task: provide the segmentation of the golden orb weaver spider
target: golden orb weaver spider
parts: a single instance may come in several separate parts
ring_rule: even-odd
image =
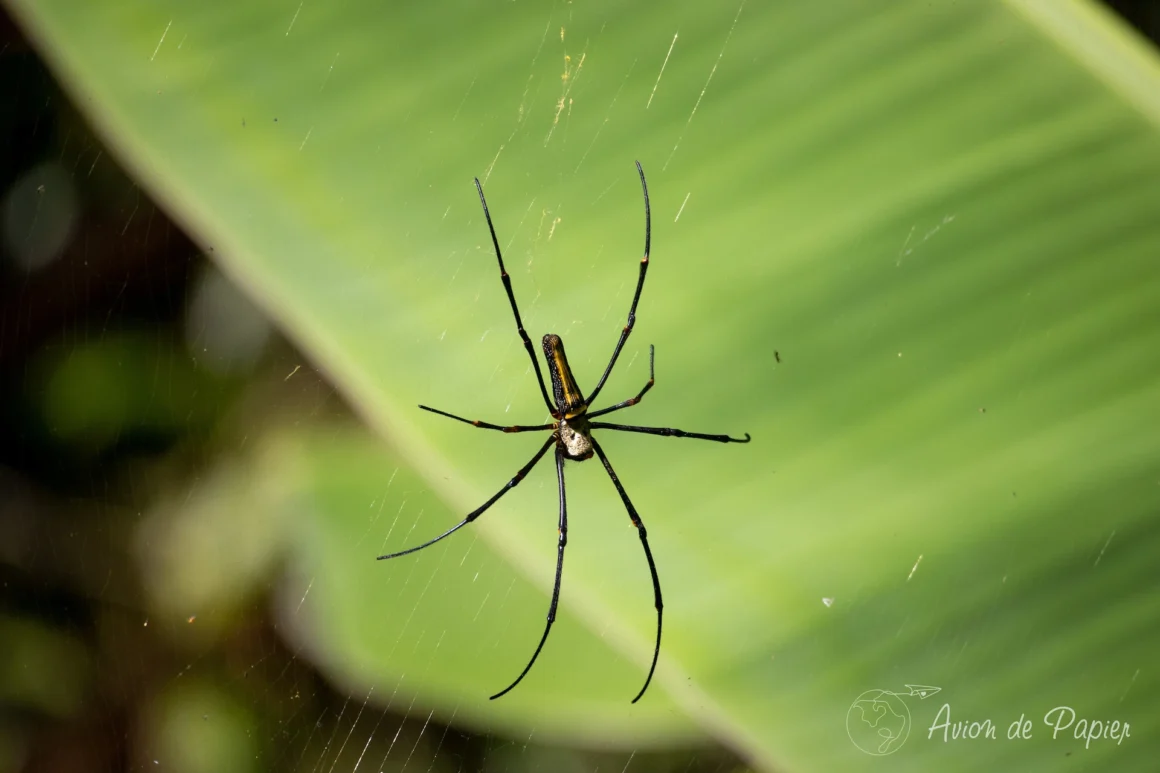
[[[725,443],[749,443],[749,433],[742,439],[726,435],[694,433],[672,428],[637,426],[590,421],[594,418],[637,404],[655,383],[655,351],[650,344],[650,378],[636,396],[597,411],[588,410],[606,382],[635,324],[636,313],[649,263],[651,243],[651,215],[647,185],[642,167],[637,160],[636,166],[641,182],[645,206],[646,226],[644,254],[640,264],[638,280],[628,316],[608,364],[592,392],[586,398],[577,385],[567,360],[561,338],[554,334],[544,335],[542,345],[552,386],[551,399],[530,339],[524,328],[479,179],[474,180],[488,225],[502,280],[516,323],[518,332],[534,368],[543,399],[553,420],[546,424],[505,426],[465,418],[420,404],[421,409],[480,428],[511,433],[550,430],[551,435],[534,455],[503,488],[451,529],[418,546],[378,557],[380,561],[413,553],[438,542],[476,519],[525,477],[554,444],[559,502],[558,545],[554,584],[545,630],[531,658],[519,676],[506,688],[490,697],[493,701],[515,688],[530,670],[541,652],[555,620],[561,586],[562,568],[568,530],[564,469],[565,460],[584,461],[595,455],[600,459],[638,532],[650,570],[657,616],[657,630],[652,661],[644,684],[631,703],[636,703],[647,690],[656,667],[660,649],[663,605],[660,582],[644,524],[592,431],[599,429],[709,440]]]

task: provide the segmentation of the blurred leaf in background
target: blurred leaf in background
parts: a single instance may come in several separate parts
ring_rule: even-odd
[[[116,759],[188,769],[408,767],[467,769],[750,766],[763,770],[878,769],[886,752],[891,770],[1152,770],[1158,751],[1156,553],[1160,546],[1160,326],[1160,135],[1160,67],[1155,48],[1090,2],[840,3],[434,5],[7,1],[14,17],[112,151],[236,286],[180,260],[184,300],[119,333],[79,315],[31,355],[43,365],[44,450],[83,440],[103,453],[70,462],[105,521],[58,577],[16,550],[9,562],[45,609],[57,582],[92,602],[58,628],[135,653],[94,668],[122,691],[106,714],[137,730]],[[596,464],[570,466],[571,531],[559,621],[535,669],[502,701],[486,701],[520,671],[540,634],[554,567],[555,476],[540,468],[469,529],[415,556],[373,561],[446,530],[509,479],[538,441],[477,431],[416,410],[417,402],[503,424],[545,421],[535,382],[511,321],[471,178],[481,177],[528,331],[563,335],[581,387],[592,388],[624,323],[642,243],[634,158],[650,176],[654,252],[636,329],[602,397],[610,403],[634,395],[647,378],[647,344],[657,345],[657,385],[631,421],[754,437],[746,447],[624,435],[603,442],[647,524],[665,593],[665,643],[647,698],[629,705],[651,657],[654,616],[647,567],[617,494]],[[75,197],[57,197],[51,228],[35,219],[51,185],[18,178],[6,245],[37,244],[5,309],[36,309],[26,289],[53,261],[82,241]],[[138,199],[109,197],[124,229],[155,238]],[[59,185],[92,185],[65,134]],[[1077,719],[1054,737],[1044,717],[1062,705]],[[42,539],[68,554],[70,515]],[[1033,723],[1031,738],[1010,741],[1006,730],[1023,715]],[[303,353],[274,340],[257,304]],[[379,437],[351,421],[332,388]],[[958,721],[986,736],[956,740]]]

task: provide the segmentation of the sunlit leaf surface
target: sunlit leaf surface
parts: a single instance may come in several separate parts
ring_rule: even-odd
[[[139,177],[330,375],[393,450],[308,434],[271,458],[293,509],[293,567],[281,605],[294,640],[353,695],[506,732],[634,745],[711,736],[768,770],[883,769],[866,750],[895,733],[891,770],[1153,770],[1158,749],[1156,556],[1160,548],[1160,326],[1159,70],[1154,53],[1086,5],[1074,3],[899,3],[449,4],[19,0],[11,3],[85,111]],[[634,159],[648,172],[653,206],[653,261],[635,332],[603,398],[631,396],[647,379],[647,344],[657,345],[657,385],[627,421],[754,436],[748,447],[618,434],[603,442],[649,528],[666,595],[664,653],[650,694],[630,708],[651,652],[653,613],[646,564],[617,496],[597,464],[570,466],[571,526],[561,620],[536,668],[509,697],[485,701],[521,669],[541,632],[555,552],[555,478],[547,463],[467,532],[428,552],[376,565],[373,557],[437,534],[495,491],[536,450],[535,438],[477,431],[415,409],[420,402],[492,421],[535,423],[546,415],[504,298],[471,179],[482,177],[529,331],[564,335],[581,386],[593,385],[625,320],[644,234]],[[939,709],[956,721],[993,722],[995,740],[944,740]],[[1128,739],[1076,740],[1080,720],[1131,723]],[[1054,738],[1043,717],[1059,705],[1075,710],[1076,722]],[[1008,726],[1025,714],[1032,738],[1007,740]],[[942,688],[924,699],[907,684]]]

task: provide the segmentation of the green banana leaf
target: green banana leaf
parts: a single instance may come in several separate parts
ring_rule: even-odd
[[[229,541],[249,521],[280,525],[293,568],[281,598],[288,637],[354,697],[513,735],[635,747],[719,740],[763,770],[1153,770],[1160,746],[1156,659],[1160,636],[1155,556],[1160,549],[1160,263],[1160,66],[1154,51],[1091,4],[1079,2],[707,3],[342,3],[7,0],[83,111],[139,179],[326,372],[390,448],[345,433],[278,434],[256,465],[262,472],[216,489],[218,540]],[[476,523],[432,549],[383,563],[373,558],[436,536],[496,492],[534,452],[543,437],[483,432],[416,409],[419,403],[498,423],[542,423],[547,415],[504,296],[471,177],[481,177],[528,331],[563,335],[580,387],[593,387],[625,322],[644,236],[635,158],[649,175],[653,257],[634,332],[601,400],[625,400],[648,380],[648,344],[656,344],[657,387],[623,421],[753,437],[741,446],[603,432],[601,440],[647,526],[666,598],[663,652],[650,692],[632,706],[652,655],[655,616],[647,566],[620,499],[598,464],[568,465],[570,529],[559,620],[535,668],[512,694],[487,701],[522,670],[542,631],[555,562],[557,482],[547,461]]]

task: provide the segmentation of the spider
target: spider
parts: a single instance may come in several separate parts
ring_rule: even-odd
[[[651,576],[657,620],[656,637],[652,661],[644,684],[631,703],[639,701],[649,686],[659,657],[662,627],[662,593],[655,562],[648,541],[645,527],[602,447],[592,434],[593,430],[608,430],[710,440],[725,443],[748,443],[751,437],[747,432],[743,439],[725,435],[696,433],[670,428],[625,425],[591,420],[638,404],[655,383],[655,350],[650,344],[650,378],[636,396],[599,410],[589,411],[609,376],[635,324],[636,313],[649,263],[651,235],[651,218],[647,185],[642,167],[637,160],[636,168],[640,177],[645,207],[645,244],[635,291],[627,319],[608,363],[595,388],[585,397],[576,382],[568,363],[561,338],[554,334],[544,335],[542,345],[553,390],[550,398],[532,343],[524,328],[479,178],[475,183],[493,243],[502,281],[516,322],[518,333],[533,365],[541,393],[553,421],[544,424],[504,426],[466,418],[423,405],[420,409],[480,428],[510,433],[548,430],[552,433],[535,454],[500,490],[451,529],[418,546],[378,557],[381,561],[416,552],[436,543],[475,520],[522,480],[554,445],[559,501],[558,543],[554,584],[544,632],[530,660],[516,679],[506,688],[490,697],[493,701],[515,688],[531,669],[544,646],[555,620],[561,585],[562,567],[568,531],[564,468],[565,460],[584,461],[595,455],[599,458],[622,501],[641,541]]]

